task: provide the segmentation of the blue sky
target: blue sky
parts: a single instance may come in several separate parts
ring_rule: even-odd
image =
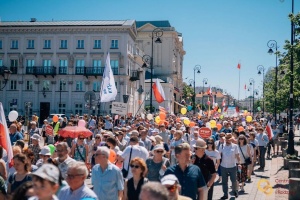
[[[290,40],[290,22],[287,15],[291,12],[291,0],[239,0],[155,0],[151,1],[135,0],[0,0],[0,16],[2,21],[28,21],[31,17],[35,17],[38,21],[59,20],[123,20],[127,19],[144,20],[169,20],[171,24],[177,31],[182,33],[184,38],[184,48],[186,52],[184,59],[183,77],[193,78],[193,67],[198,64],[202,66],[201,75],[196,74],[196,86],[201,86],[203,78],[208,78],[208,84],[212,87],[217,85],[231,93],[234,97],[238,98],[239,72],[237,68],[238,61],[242,64],[240,74],[241,80],[240,99],[245,98],[245,90],[243,89],[245,84],[249,85],[249,79],[254,77],[256,84],[256,88],[262,82],[262,77],[257,74],[257,66],[262,65],[267,69],[275,66],[275,56],[267,54],[268,48],[266,43],[270,40],[276,40],[281,51],[285,40]],[[300,9],[300,2],[295,0],[295,13],[298,13]]]

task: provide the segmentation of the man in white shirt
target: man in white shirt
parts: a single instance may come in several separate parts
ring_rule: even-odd
[[[124,169],[128,170],[128,176],[124,178],[130,179],[133,175],[132,176],[130,165],[129,167],[130,160],[137,157],[142,158],[145,162],[149,155],[149,154],[146,148],[141,146],[139,146],[139,141],[138,137],[134,136],[130,138],[129,145],[130,146],[126,147],[121,156],[123,160],[123,163]]]
[[[228,176],[230,176],[230,179],[232,183],[232,188],[234,195],[237,199],[238,195],[237,180],[237,168],[236,163],[238,163],[238,168],[241,169],[239,153],[239,149],[237,145],[232,143],[232,135],[231,133],[227,133],[225,137],[225,143],[226,143],[223,148],[219,148],[220,155],[221,153],[222,155],[221,169],[222,181],[222,187],[224,195],[221,199],[228,199]]]

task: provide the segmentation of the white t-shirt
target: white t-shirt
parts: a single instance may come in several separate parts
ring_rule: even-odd
[[[131,161],[134,158],[138,157],[143,159],[145,162],[149,155],[149,154],[146,148],[136,145],[131,146],[131,145],[127,147],[126,147],[121,156],[124,160],[123,165],[125,170],[126,169],[127,170],[129,161],[130,153],[132,147]],[[127,179],[130,179],[133,175],[132,176],[130,165],[129,168]]]
[[[224,144],[224,148],[219,148],[220,154],[222,153],[222,159],[221,166],[225,168],[231,168],[235,167],[237,162],[236,161],[236,155],[240,153],[239,152],[238,145],[231,143],[231,144],[227,146],[228,145]]]
[[[213,160],[215,165],[216,165],[216,161],[219,159],[221,159],[221,158],[220,154],[218,150],[211,151],[207,150],[205,150],[205,154]]]

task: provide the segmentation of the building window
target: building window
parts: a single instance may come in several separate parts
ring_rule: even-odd
[[[118,74],[119,62],[118,60],[111,60],[110,62],[113,73],[114,74]]]
[[[26,90],[33,90],[33,81],[26,81]]]
[[[101,60],[93,60],[93,67],[101,67]]]
[[[18,67],[18,60],[17,59],[14,59],[10,60],[10,67]]]
[[[62,91],[66,91],[66,81],[62,80],[60,82],[60,88],[58,88]]]
[[[118,40],[111,40],[111,49],[118,49]]]
[[[83,91],[83,81],[76,81],[76,91]]]
[[[61,113],[66,113],[66,104],[65,103],[61,103],[60,105],[59,103],[59,107],[58,112]]]
[[[77,59],[76,62],[76,67],[84,67],[85,65],[85,61],[81,59]]]
[[[94,40],[94,49],[101,49],[101,40]]]
[[[11,49],[18,49],[18,40],[12,40],[11,43]]]
[[[44,80],[43,83],[43,90],[48,91],[50,91],[50,81],[48,80]]]
[[[0,49],[2,49],[2,40],[0,40]]]
[[[43,67],[50,67],[51,65],[51,60],[43,60]]]
[[[31,59],[27,59],[26,62],[26,67],[33,67],[35,64],[35,60]]]
[[[60,49],[67,49],[68,47],[68,45],[67,40],[60,40]]]
[[[27,40],[27,49],[34,49],[34,40]]]
[[[0,59],[0,67],[4,66],[3,65],[3,61],[4,60]],[[1,82],[1,81],[0,80],[0,82]],[[1,88],[1,87],[0,86],[0,88]]]
[[[16,90],[17,88],[17,81],[15,80],[11,80],[10,83],[10,90]]]
[[[51,40],[44,40],[44,49],[51,49]]]
[[[82,115],[83,111],[83,104],[78,104],[80,103],[76,104],[75,105],[75,114]]]
[[[78,40],[77,43],[77,49],[84,49],[84,40]]]
[[[59,67],[68,67],[68,60],[59,60]]]
[[[100,82],[99,81],[95,81],[94,83],[93,81],[93,91],[95,91],[99,92],[100,90]]]

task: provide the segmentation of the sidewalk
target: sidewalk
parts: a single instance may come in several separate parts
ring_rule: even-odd
[[[245,193],[239,192],[238,200],[284,200],[288,199],[288,195],[289,191],[288,192],[289,185],[288,170],[283,170],[283,157],[279,156],[276,158],[272,158],[272,160],[266,160],[265,171],[263,172],[258,171],[254,171],[255,175],[252,176],[252,183],[246,183],[245,189]],[[213,199],[215,200],[219,199],[223,196],[222,185],[216,183],[214,187],[214,192]],[[259,190],[258,185],[259,181],[261,184],[259,185],[265,186],[269,183],[272,188],[268,188],[270,189],[265,193],[270,192],[268,195],[263,192],[263,189]],[[295,149],[300,153],[300,146],[295,145]],[[229,193],[229,199],[234,199],[236,198]],[[300,134],[299,130],[295,131],[295,135],[299,136]],[[299,140],[299,137],[296,137],[294,141]],[[229,188],[231,185],[230,178],[229,180]],[[254,170],[258,168],[260,166],[255,166]],[[231,188],[228,189],[231,191]]]

